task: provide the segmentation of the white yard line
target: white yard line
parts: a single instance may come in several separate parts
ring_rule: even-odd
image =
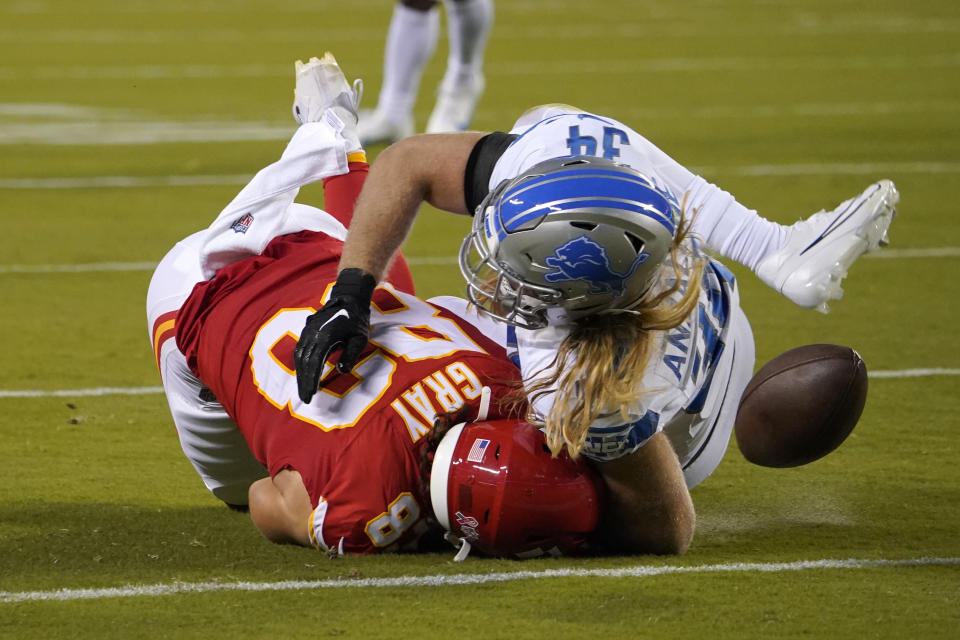
[[[0,265],[0,275],[9,274],[34,274],[67,273],[114,272],[133,272],[152,271],[157,267],[157,262],[104,262],[100,263],[70,264],[49,264],[27,265],[18,264],[6,265]]]
[[[0,123],[0,144],[73,145],[147,145],[173,143],[272,141],[288,140],[296,125],[284,123],[177,121],[93,121],[22,122]]]
[[[911,258],[929,258],[956,257],[960,256],[960,247],[943,247],[939,248],[896,249],[886,249],[865,254],[863,257],[868,258],[890,259]]]
[[[178,175],[156,176],[99,176],[77,177],[56,177],[52,178],[38,177],[14,178],[0,178],[0,189],[50,190],[65,189],[171,187],[199,186],[240,185],[248,183],[254,174],[226,174],[222,175]]]
[[[266,121],[216,120],[170,120],[142,110],[98,107],[86,105],[44,102],[0,102],[0,144],[73,145],[143,145],[182,142],[276,141],[288,139],[295,125],[286,120]],[[697,106],[677,106],[666,108],[633,106],[623,111],[623,117],[639,121],[649,121],[653,119],[738,120],[833,117],[921,117],[960,113],[960,102],[948,100],[906,100],[891,102],[830,102]],[[199,65],[186,67],[141,67],[73,69],[77,77],[134,79],[154,76],[187,78],[222,77],[220,67]],[[849,173],[852,167],[861,172],[869,172],[868,165],[850,163],[845,165],[786,165],[797,167],[788,175],[823,172],[822,167],[830,167],[830,172]],[[911,172],[954,173],[956,163],[897,163]],[[245,68],[233,68],[223,73],[244,76],[274,76],[272,67],[253,66]],[[496,122],[509,122],[519,114],[516,110],[485,111],[485,117]],[[739,168],[748,175],[780,175],[778,165]],[[152,176],[95,177],[91,179],[124,180],[151,180]],[[15,178],[7,188],[30,188],[30,178],[24,178],[26,186],[21,187]],[[73,177],[51,178],[48,184],[57,185],[56,181],[78,179]],[[9,71],[0,66],[0,80],[9,79]]]
[[[765,72],[830,69],[834,71],[854,69],[887,70],[911,70],[927,68],[952,68],[960,66],[960,51],[918,55],[802,56],[768,58],[756,57],[673,57],[636,59],[529,61],[492,62],[486,65],[488,78],[526,76],[564,76],[590,74],[635,76],[645,73],[663,73],[725,71],[742,71]],[[66,80],[123,79],[286,77],[292,71],[289,64],[257,64],[104,65],[0,66],[0,80],[27,80],[62,79]],[[141,43],[185,40],[200,37],[207,41],[241,41],[249,38],[249,34],[241,30],[220,30],[195,37],[183,31],[103,33],[101,42],[111,42],[114,36],[135,38]],[[28,43],[34,45],[41,41],[41,34],[31,30],[20,32],[0,32],[0,44]],[[62,31],[48,34],[54,39],[61,35],[64,41],[82,42],[86,38],[97,39],[93,32]],[[557,38],[557,27],[524,27],[523,32],[529,37]],[[569,29],[571,38],[584,34],[582,26]],[[352,42],[362,39],[339,30],[337,34]],[[258,32],[258,39],[268,40],[271,32]],[[382,38],[382,30],[377,30],[374,38]],[[278,40],[289,40],[288,36],[278,35]],[[357,69],[354,74],[373,70]],[[494,30],[494,35],[504,32],[499,28]],[[642,33],[644,27],[638,27],[638,34]]]
[[[790,164],[772,164],[729,166],[705,166],[691,167],[692,171],[707,175],[732,175],[757,177],[774,176],[774,177],[808,175],[857,175],[880,176],[884,174],[917,174],[925,175],[960,173],[960,162],[933,162],[919,161],[913,162],[840,163]]]
[[[821,116],[834,117],[838,116],[893,115],[908,113],[955,113],[960,111],[960,103],[954,100],[916,100],[910,98],[895,101],[839,102],[790,102],[775,104],[720,104],[707,106],[677,105],[662,107],[633,105],[624,107],[620,104],[620,111],[632,118],[647,120],[653,118],[690,118],[705,119],[807,117]],[[150,113],[141,109],[128,109],[53,102],[0,102],[0,120],[42,122],[62,121],[67,122],[135,122],[145,126],[151,123]],[[176,120],[170,122],[188,124],[207,124],[233,127],[254,125],[291,128],[293,123],[284,119],[271,122],[239,121],[222,119],[208,121]],[[490,119],[503,120],[519,116],[518,109],[501,108],[494,110],[484,110],[484,114]],[[177,77],[196,75],[222,76],[220,69],[197,66],[178,73]],[[244,75],[255,74],[261,67],[249,67],[246,74],[240,69],[235,69],[233,74]],[[100,73],[107,73],[106,69],[98,68]],[[604,113],[614,108],[600,110]]]
[[[880,559],[829,559],[774,563],[737,563],[685,566],[637,566],[614,569],[554,569],[538,571],[519,571],[488,573],[445,574],[380,578],[311,580],[294,580],[271,582],[179,582],[92,589],[63,589],[44,591],[0,592],[0,603],[11,603],[45,601],[69,601],[234,591],[262,592],[270,591],[339,589],[343,588],[358,589],[410,587],[447,587],[499,583],[526,580],[541,580],[575,578],[644,578],[676,574],[740,573],[774,573],[819,570],[852,570],[870,568],[893,568],[960,565],[960,557],[922,557],[896,560]]]
[[[776,164],[729,166],[695,166],[690,169],[703,175],[730,175],[760,177],[777,177],[807,175],[859,175],[870,176],[908,174],[931,175],[960,174],[960,162],[886,162],[880,163],[788,164]],[[186,187],[232,185],[243,185],[251,179],[252,174],[211,174],[203,175],[117,176],[37,177],[0,178],[0,190],[55,190],[64,189]],[[3,133],[0,125],[0,145],[3,145]],[[141,132],[144,137],[152,137],[151,133]]]
[[[875,378],[879,379],[884,378],[905,378],[918,377],[941,376],[955,376],[960,375],[960,369],[950,368],[917,368],[913,369],[895,370],[868,371],[868,378]]]
[[[157,267],[157,262],[103,262],[99,263],[65,264],[40,264],[32,265],[22,264],[0,265],[0,275],[23,274],[44,274],[59,273],[72,274],[106,272],[137,272],[152,271]],[[458,258],[453,256],[426,256],[424,257],[406,257],[407,263],[411,266],[439,266],[454,265],[458,263]]]
[[[53,6],[48,2],[37,0],[8,0],[0,6],[0,15],[35,15],[54,14],[58,16],[69,15],[108,15],[139,14],[160,15],[169,13],[180,14],[222,14],[224,7],[221,0],[167,0],[161,3],[145,0],[128,0],[122,3],[109,3],[103,6],[89,4],[59,3]],[[324,0],[306,5],[296,0],[271,0],[269,8],[271,13],[286,13],[327,15],[341,4],[336,0]],[[354,10],[359,8],[370,9],[383,12],[383,0],[351,0],[349,9]],[[578,0],[561,0],[570,4]],[[544,0],[533,0],[538,3]]]
[[[569,42],[635,38],[655,36],[659,38],[682,38],[708,35],[733,37],[755,33],[755,26],[719,26],[712,22],[707,26],[688,22],[660,21],[584,22],[542,25],[525,20],[523,24],[511,24],[511,20],[500,20],[491,34],[491,42],[546,40]],[[0,29],[0,44],[19,45],[58,44],[69,43],[95,45],[118,44],[154,45],[195,41],[214,43],[242,43],[249,40],[251,32],[247,29],[201,26],[193,28],[92,28]],[[801,37],[856,35],[865,34],[873,36],[888,34],[901,37],[907,34],[950,34],[960,32],[960,21],[941,18],[916,18],[892,16],[886,17],[823,21],[796,19],[780,19],[764,27],[765,34]],[[259,42],[285,42],[302,40],[309,35],[320,33],[326,46],[362,41],[378,41],[383,38],[383,28],[379,23],[360,26],[339,24],[333,29],[314,26],[298,28],[272,28],[265,26],[256,33]],[[315,10],[316,21],[322,21],[327,14],[320,10]],[[295,11],[302,15],[310,15],[302,6]],[[510,4],[507,11],[524,9]],[[375,11],[383,12],[382,7],[371,7]],[[538,11],[545,8],[540,2]]]
[[[159,386],[148,386],[144,387],[101,387],[74,389],[46,390],[36,390],[0,389],[0,399],[11,398],[93,397],[115,395],[155,395],[163,393],[163,388]],[[960,376],[960,369],[954,368],[932,367],[934,368],[918,368],[898,370],[890,370],[868,371],[868,378],[883,379],[896,379],[922,377],[947,376]]]
[[[16,264],[0,265],[0,275],[22,274],[81,273],[112,272],[138,272],[151,271],[156,268],[157,262],[102,262],[98,263],[66,264]],[[940,247],[938,248],[891,249],[865,254],[864,259],[912,259],[951,258],[960,257],[960,247]],[[454,256],[425,256],[421,257],[407,256],[406,260],[410,266],[446,266],[458,264],[458,258]]]
[[[162,394],[164,389],[160,386],[150,386],[146,387],[105,387],[78,389],[52,390],[0,390],[0,399],[7,398],[18,398],[83,397],[117,395],[149,395]]]

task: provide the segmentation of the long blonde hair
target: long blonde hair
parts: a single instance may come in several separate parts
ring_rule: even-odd
[[[682,324],[695,309],[699,297],[705,260],[696,254],[687,239],[689,221],[681,215],[673,245],[650,289],[630,310],[601,312],[574,321],[572,329],[559,346],[554,360],[547,368],[552,370],[552,375],[534,380],[526,389],[529,402],[528,421],[545,428],[548,447],[556,455],[564,446],[574,459],[583,449],[589,428],[601,413],[619,411],[626,420],[628,410],[646,390],[641,384],[651,357],[658,353],[668,331]],[[554,393],[551,409],[543,418],[534,414],[533,407],[536,398]]]

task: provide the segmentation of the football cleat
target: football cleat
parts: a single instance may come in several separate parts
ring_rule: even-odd
[[[412,115],[401,122],[396,122],[387,117],[384,113],[378,110],[364,110],[359,113],[358,133],[361,143],[366,146],[376,144],[390,144],[414,134],[414,123]]]
[[[832,211],[822,211],[792,225],[787,242],[783,247],[761,261],[756,270],[757,277],[801,307],[827,312],[829,300],[842,298],[841,283],[851,265],[864,253],[876,250],[888,244],[887,232],[894,216],[899,194],[894,184],[888,180],[883,180],[870,186],[860,195],[844,202]]]
[[[484,77],[478,74],[470,77],[467,81],[441,86],[438,95],[436,104],[428,120],[426,133],[439,133],[461,131],[466,130],[470,126],[475,108],[484,90],[485,84]]]
[[[348,151],[361,148],[356,131],[358,118],[357,111],[363,92],[363,83],[359,78],[350,86],[335,58],[329,51],[321,58],[312,57],[307,63],[297,60],[295,64],[295,99],[293,105],[293,114],[296,121],[300,124],[320,121],[328,109],[334,113],[343,125],[341,133],[348,142]]]

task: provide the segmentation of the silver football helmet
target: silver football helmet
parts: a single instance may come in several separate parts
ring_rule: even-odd
[[[672,245],[680,215],[676,199],[646,176],[629,167],[602,158],[590,156],[568,156],[539,163],[521,175],[501,183],[478,206],[471,231],[462,244],[458,263],[467,282],[467,298],[488,314],[517,326],[534,329],[547,325],[547,309],[562,308],[571,320],[603,310],[629,308],[643,296]]]

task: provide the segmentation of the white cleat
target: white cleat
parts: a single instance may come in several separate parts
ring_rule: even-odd
[[[365,146],[384,143],[389,144],[410,136],[414,135],[414,122],[411,116],[401,122],[396,122],[390,119],[382,112],[378,110],[362,110],[359,114],[358,133],[361,143]]]
[[[468,129],[472,120],[475,108],[484,90],[485,82],[482,75],[476,75],[463,82],[453,83],[440,87],[436,104],[428,120],[426,133],[440,133],[460,131]]]
[[[887,231],[893,219],[899,194],[892,181],[883,180],[870,186],[860,195],[843,203],[831,212],[822,211],[793,225],[786,244],[779,250],[763,260],[756,269],[757,277],[801,307],[827,312],[829,300],[842,298],[841,283],[851,265],[863,254],[887,245],[888,241]]]
[[[312,57],[306,64],[298,60],[295,64],[295,99],[293,105],[293,116],[299,124],[320,121],[328,109],[333,111],[343,125],[341,133],[348,141],[348,147],[359,146],[356,135],[357,111],[363,90],[362,80],[356,79],[352,87],[347,81],[335,58],[329,51],[321,58]],[[355,141],[354,145],[350,144],[351,138]]]

